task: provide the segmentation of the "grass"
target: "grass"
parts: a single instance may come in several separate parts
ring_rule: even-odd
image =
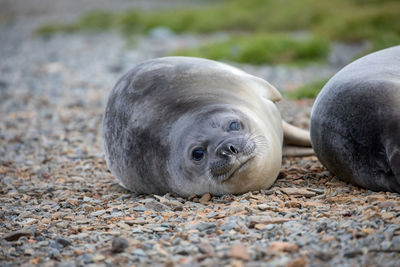
[[[324,40],[350,42],[370,41],[373,51],[400,44],[400,0],[334,0],[330,1],[310,0],[217,0],[203,7],[186,8],[157,11],[150,11],[130,10],[120,13],[114,13],[103,11],[90,12],[73,24],[59,24],[53,23],[44,25],[37,30],[38,34],[46,36],[59,32],[118,30],[129,36],[139,33],[144,33],[155,27],[161,26],[167,27],[177,33],[189,32],[202,34],[220,31],[228,31],[234,35],[230,40],[209,45],[195,50],[178,52],[218,59],[226,59],[249,63],[277,63],[293,61],[298,62],[320,61],[326,51],[327,47]],[[301,42],[281,36],[297,30],[304,30],[310,33],[314,37],[307,41]],[[268,51],[262,52],[267,49],[273,51],[277,50],[278,56],[271,56]],[[282,45],[283,49],[273,47]]]
[[[243,63],[258,64],[263,64],[267,63],[274,64],[282,63],[299,64],[320,61],[324,60],[330,51],[330,44],[326,39],[316,38],[298,39],[285,35],[252,34],[254,35],[240,35],[234,36],[225,41],[209,44],[193,49],[177,51],[174,55],[187,56],[203,57],[216,60],[225,60]]]
[[[311,99],[316,98],[316,97],[326,83],[327,83],[328,79],[322,79],[324,80],[319,80],[305,85],[295,90],[291,91],[285,92],[285,97],[289,99],[297,99],[295,100],[302,99]]]

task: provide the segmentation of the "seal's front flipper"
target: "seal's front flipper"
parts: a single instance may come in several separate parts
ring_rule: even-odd
[[[298,157],[311,156],[315,154],[314,150],[310,147],[305,147],[289,146],[285,146],[287,145],[283,146],[282,151],[283,157]]]
[[[274,102],[281,101],[282,97],[279,91],[272,85],[265,80],[261,78],[248,74],[246,74],[246,79],[248,80],[249,88],[251,88],[256,93],[263,98],[267,100]]]
[[[311,147],[310,135],[309,131],[304,130],[289,124],[287,122],[283,121],[282,120],[282,124],[284,136],[284,143],[287,145],[292,145],[304,147]]]

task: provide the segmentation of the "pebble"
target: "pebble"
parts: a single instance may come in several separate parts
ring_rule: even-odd
[[[129,245],[126,239],[119,237],[115,238],[114,238],[112,242],[112,247],[111,249],[112,253],[120,253],[124,251],[125,249],[129,247]]]
[[[149,209],[143,206],[137,206],[133,208],[133,211],[140,212],[144,212],[148,210]]]
[[[285,218],[274,218],[267,216],[251,216],[249,219],[249,228],[255,228],[253,227],[257,224],[280,224],[291,221],[291,219]]]
[[[210,201],[211,197],[212,196],[208,193],[204,194],[200,199],[199,202],[204,205],[205,204]]]
[[[203,222],[204,223],[200,223],[196,225],[196,229],[200,230],[198,231],[203,231],[215,228],[216,227],[215,223]]]
[[[306,190],[308,189],[294,188],[280,188],[280,190],[289,195],[298,196],[312,197],[317,195],[317,193],[312,191]]]
[[[57,237],[55,240],[56,242],[60,244],[64,247],[66,247],[72,245],[72,243],[69,239],[60,237]]]
[[[198,247],[200,252],[204,254],[211,255],[213,254],[214,250],[213,248],[209,243],[201,242]]]
[[[89,216],[94,216],[95,217],[103,215],[106,213],[106,210],[98,210],[89,214],[91,215]]]
[[[145,207],[148,209],[153,210],[159,212],[165,211],[170,209],[169,207],[161,203],[154,200],[152,200],[150,201],[145,203]]]
[[[49,256],[51,259],[55,259],[58,260],[61,256],[61,255],[58,249],[54,248],[51,248],[49,252]]]
[[[270,206],[267,204],[261,204],[257,205],[258,209],[262,211],[263,211],[267,210]]]
[[[32,231],[24,229],[20,229],[22,230],[13,231],[3,236],[4,239],[8,241],[15,241],[19,239],[20,237],[25,236],[30,236],[32,235]]]
[[[230,250],[229,255],[229,256],[234,258],[243,260],[248,261],[250,260],[250,256],[247,250],[246,246],[242,245],[244,244],[237,243],[233,245],[232,246]]]
[[[291,261],[287,264],[287,267],[306,267],[307,265],[307,260],[305,256],[303,256],[303,257],[295,259]]]
[[[24,255],[31,256],[35,254],[34,250],[30,248],[28,248],[24,250]]]
[[[299,247],[295,244],[290,243],[286,242],[280,242],[276,241],[278,242],[271,242],[269,245],[268,251],[271,253],[288,252],[295,252],[299,250]]]
[[[103,261],[105,260],[105,256],[101,254],[96,254],[92,257],[92,261],[97,262]]]
[[[132,251],[131,254],[132,254],[142,257],[147,257],[146,253],[141,249],[136,249]]]

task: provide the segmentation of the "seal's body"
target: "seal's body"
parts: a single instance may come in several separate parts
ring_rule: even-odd
[[[162,194],[172,192],[185,196],[210,192],[216,195],[268,188],[275,180],[279,172],[281,164],[283,135],[280,113],[274,103],[280,99],[280,93],[266,81],[224,64],[209,60],[185,57],[166,57],[143,62],[135,67],[118,81],[110,94],[103,120],[103,132],[106,160],[109,168],[123,186],[135,192]],[[300,130],[293,130],[294,136],[298,135],[306,144],[309,138],[307,133]]]
[[[312,110],[311,121],[311,138],[313,147],[318,157],[327,168],[340,178],[346,181],[377,191],[381,190],[385,191],[400,192],[400,45],[368,55],[348,65],[335,75],[324,87],[318,96]]]

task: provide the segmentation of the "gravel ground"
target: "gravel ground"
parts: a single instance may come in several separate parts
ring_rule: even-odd
[[[285,158],[279,178],[271,189],[252,192],[241,195],[209,196],[195,196],[185,199],[169,194],[162,196],[133,194],[120,187],[106,168],[101,142],[100,125],[105,102],[109,91],[120,75],[141,60],[162,55],[176,47],[195,44],[220,36],[200,37],[153,33],[141,39],[134,50],[126,50],[124,39],[113,33],[90,35],[59,35],[46,40],[31,36],[32,25],[23,20],[17,20],[14,24],[0,24],[0,193],[0,266],[56,265],[63,266],[145,266],[149,265],[182,266],[351,266],[400,266],[400,194],[373,192],[341,182],[324,169],[315,157],[299,158]],[[286,90],[321,77],[329,77],[355,52],[354,47],[336,45],[329,65],[299,69],[281,67],[265,67],[241,66],[246,70],[266,78],[281,89]],[[285,119],[299,126],[307,127],[312,101],[284,101],[279,106]]]

